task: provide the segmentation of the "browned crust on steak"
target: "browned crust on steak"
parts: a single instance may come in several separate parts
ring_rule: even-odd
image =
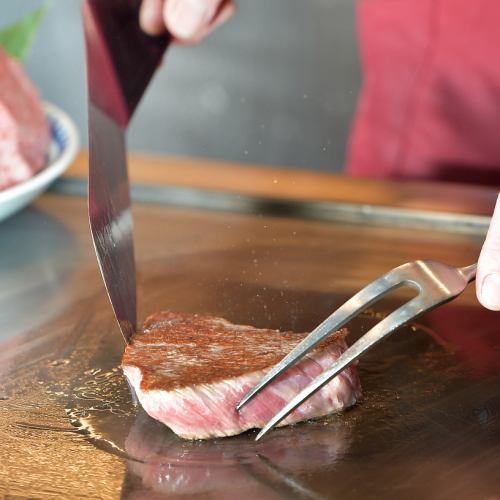
[[[195,385],[212,383],[269,368],[278,362],[308,334],[306,333],[283,332],[270,329],[260,329],[250,326],[232,324],[224,319],[211,316],[163,311],[147,318],[142,331],[134,336],[124,353],[122,364],[139,368],[142,373],[141,389],[146,390],[162,389],[167,391]],[[328,337],[322,346],[336,343],[348,333],[345,329]]]

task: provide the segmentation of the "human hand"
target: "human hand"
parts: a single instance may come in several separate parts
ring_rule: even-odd
[[[486,239],[483,245],[479,259],[476,282],[476,290],[478,298],[482,305],[489,309],[493,310],[500,311],[500,194],[499,194]]]
[[[146,33],[153,35],[163,34],[167,29],[176,41],[188,44],[200,41],[218,26],[231,17],[235,10],[235,6],[232,0],[142,0],[140,15],[140,25]]]

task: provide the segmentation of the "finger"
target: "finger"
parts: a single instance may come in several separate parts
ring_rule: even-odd
[[[478,298],[482,305],[491,310],[500,310],[500,194],[499,194],[486,239],[483,245],[479,259],[476,284],[476,289]]]
[[[159,35],[166,31],[165,23],[163,18],[164,0],[142,0],[139,17],[141,28],[147,33],[151,35]]]
[[[230,3],[223,0],[166,0],[163,13],[165,23],[170,33],[179,41],[185,43],[194,43],[199,40],[210,31],[217,21],[220,15],[224,13],[223,17],[231,14],[231,10],[227,10]]]
[[[213,21],[206,29],[201,31],[196,37],[189,41],[189,43],[197,43],[203,39],[213,31],[221,25],[231,18],[236,10],[235,3],[228,1],[222,5],[222,7],[215,17]]]

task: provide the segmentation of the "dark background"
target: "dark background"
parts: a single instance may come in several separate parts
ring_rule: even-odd
[[[153,153],[219,159],[238,162],[270,164],[330,171],[340,170],[344,162],[346,145],[360,83],[355,34],[354,0],[239,0],[237,16],[197,47],[173,47],[142,103],[129,131],[129,145],[131,150]],[[27,70],[40,89],[43,98],[63,107],[78,124],[84,145],[86,113],[83,43],[79,0],[53,0],[51,9],[43,22],[32,51],[26,61]],[[0,5],[0,24],[6,25],[40,5],[40,0],[9,1]]]

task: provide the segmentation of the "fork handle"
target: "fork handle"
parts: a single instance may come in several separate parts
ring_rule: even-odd
[[[476,276],[477,268],[477,263],[474,263],[474,264],[464,267],[458,269],[458,270],[464,277],[467,281],[469,283],[474,280],[475,280]]]

